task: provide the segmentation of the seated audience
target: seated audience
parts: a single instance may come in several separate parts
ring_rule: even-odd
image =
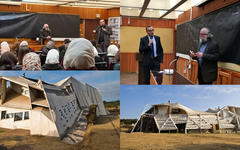
[[[36,71],[41,70],[41,62],[39,57],[36,53],[30,52],[31,53],[27,53],[23,58],[23,62],[22,60],[23,65],[22,66],[22,70],[27,70]]]
[[[53,49],[57,49],[55,46],[55,45],[54,41],[50,40],[51,41],[48,41],[47,45],[42,47],[43,48],[39,51],[43,51],[42,52],[40,56],[41,60],[41,63],[43,66],[46,60],[46,57],[49,50]]]
[[[45,63],[42,67],[42,70],[61,70],[62,68],[61,66],[60,68],[59,59],[59,51],[55,49],[52,49],[48,52]]]
[[[69,39],[65,39],[64,41],[64,45],[63,45],[59,47],[58,48],[59,52],[60,52],[59,56],[59,60],[61,64],[63,63],[63,59],[69,44],[71,41]]]
[[[69,45],[67,50],[65,54],[63,63],[64,69],[69,70],[91,70],[96,69],[95,67],[95,63],[93,46],[89,40],[82,38],[77,38],[79,39],[74,39]]]
[[[6,52],[10,52],[10,48],[8,43],[5,41],[1,43],[1,55],[5,53]]]
[[[113,70],[120,70],[120,51],[118,51],[115,56],[116,65],[115,63]]]
[[[17,60],[16,56],[12,53],[8,51],[4,53],[3,53],[0,59],[0,70],[15,70],[16,64],[17,64]]]
[[[117,46],[115,45],[110,45],[107,50],[108,51],[107,58],[108,66],[108,70],[113,70],[114,64],[116,63],[115,56],[117,53],[119,51]]]
[[[18,52],[18,56],[17,54],[18,58],[18,65],[22,65],[22,62],[24,55],[30,52],[29,48],[25,46],[20,46]]]

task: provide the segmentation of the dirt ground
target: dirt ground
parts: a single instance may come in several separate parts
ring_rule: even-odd
[[[121,132],[120,135],[120,144],[121,150],[240,150],[240,134],[185,134],[176,134],[160,133],[162,134],[154,133],[131,133]]]
[[[29,131],[25,130],[12,130],[0,128],[0,145],[3,144],[9,150],[119,150],[120,140],[119,142],[120,134],[120,123],[119,125],[120,120],[119,113],[117,115],[116,113],[103,117],[97,118],[96,123],[88,126],[84,140],[82,142],[75,145],[71,145],[63,143],[60,139],[55,137],[37,136],[32,136]]]

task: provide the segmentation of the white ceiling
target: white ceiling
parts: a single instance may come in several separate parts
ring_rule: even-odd
[[[143,13],[143,17],[158,18],[159,18],[170,9],[182,0],[150,0],[149,4],[144,14]],[[139,16],[140,13],[144,2],[146,0],[120,0],[120,15],[123,16]],[[186,2],[181,5],[173,11],[164,17],[162,18],[169,19],[175,19],[179,16],[178,15],[191,8],[191,7],[199,4],[207,0],[187,0]]]
[[[0,0],[0,4],[17,5],[21,5],[21,3],[38,4],[54,5],[67,6],[79,7],[96,8],[104,8],[108,9],[111,8],[120,7],[120,0],[22,0],[22,2],[20,2],[13,0]]]

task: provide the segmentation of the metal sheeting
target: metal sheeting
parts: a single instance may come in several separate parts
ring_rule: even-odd
[[[92,104],[96,104],[97,106],[97,115],[107,115],[108,113],[105,108],[100,94],[98,90],[95,88],[87,84],[86,83],[86,87],[88,95],[90,98],[90,100],[94,103]]]
[[[89,107],[92,103],[89,98],[86,92],[86,88],[85,85],[80,82],[72,77],[69,77],[55,84],[58,85],[62,87],[68,86],[71,85],[76,96],[80,105],[80,107]]]
[[[56,124],[60,137],[64,136],[65,133],[67,129],[72,127],[78,116],[80,112],[80,109],[77,103],[77,100],[74,94],[73,93],[69,93],[62,88],[60,87],[43,84],[44,91],[45,91],[48,102],[50,107],[50,111],[52,114],[53,120]]]
[[[96,112],[97,116],[102,115],[107,115],[108,113],[104,106],[100,92],[95,88],[87,84],[84,85],[84,84],[77,80],[72,77],[67,77],[69,78],[63,79],[63,80],[56,83],[55,85],[59,86],[64,87],[71,85],[76,96],[80,105],[80,107],[88,107],[93,104],[97,105]]]

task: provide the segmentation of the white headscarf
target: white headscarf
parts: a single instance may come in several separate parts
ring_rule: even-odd
[[[28,42],[26,41],[22,41],[19,46],[28,46]]]
[[[64,57],[64,60],[63,65],[65,69],[71,68],[78,69],[82,69],[82,70],[86,69],[86,70],[91,68],[95,66],[95,63],[93,46],[89,40],[82,38],[77,38],[79,39],[74,39],[69,45]]]
[[[107,50],[108,53],[107,56],[115,56],[118,51],[118,47],[115,45],[110,45]]]
[[[59,64],[59,51],[55,49],[51,49],[47,54],[47,55],[46,59],[45,64]]]
[[[10,49],[9,44],[5,41],[1,43],[1,55],[5,53],[6,52],[10,51]]]
[[[94,50],[94,57],[98,56],[98,52],[96,48],[93,46]]]

